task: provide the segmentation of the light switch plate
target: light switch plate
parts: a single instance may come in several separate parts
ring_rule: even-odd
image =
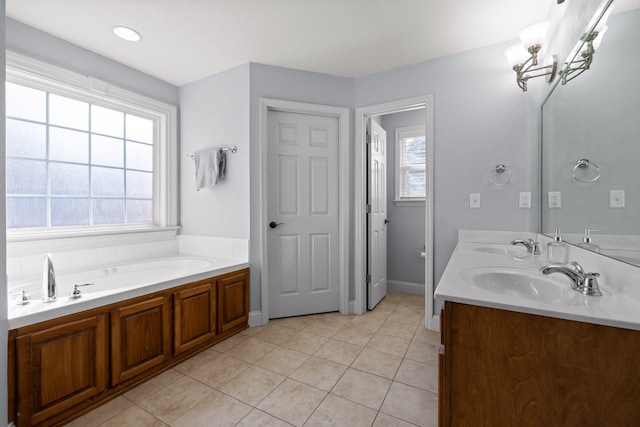
[[[625,190],[610,190],[609,193],[609,207],[612,208],[625,208]]]
[[[531,192],[520,192],[519,195],[519,208],[526,208],[530,209],[531,207]]]
[[[472,208],[480,208],[480,193],[470,193],[470,198],[469,207]]]
[[[561,192],[557,191],[553,191],[555,192],[548,192],[548,208],[552,209],[557,208],[561,208]]]

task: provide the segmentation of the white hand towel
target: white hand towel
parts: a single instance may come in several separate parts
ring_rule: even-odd
[[[214,186],[218,183],[219,169],[219,150],[216,148],[211,148],[209,149],[201,150],[194,153],[195,170],[196,178],[196,190],[200,190],[201,188]]]

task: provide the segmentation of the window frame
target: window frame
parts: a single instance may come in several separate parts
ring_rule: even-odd
[[[7,241],[23,241],[81,236],[122,234],[177,229],[177,150],[177,107],[137,93],[111,85],[107,82],[42,62],[11,51],[6,51],[6,81],[93,104],[99,106],[130,113],[154,121],[154,129],[153,194],[153,206],[154,216],[152,224],[124,224],[77,226],[43,227],[6,229]]]
[[[395,128],[395,172],[395,192],[394,203],[398,206],[425,206],[426,194],[422,197],[412,197],[402,196],[401,185],[401,173],[404,167],[401,163],[401,141],[406,138],[421,136],[425,138],[425,151],[426,149],[426,129],[424,125],[415,125]],[[426,160],[424,165],[425,175],[425,191],[426,193],[427,181],[427,162]]]

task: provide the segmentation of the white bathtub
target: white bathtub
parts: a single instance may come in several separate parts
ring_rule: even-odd
[[[70,314],[132,298],[248,267],[248,263],[240,261],[186,256],[175,256],[106,266],[90,270],[56,275],[58,301],[47,303],[42,302],[42,279],[9,284],[9,330]],[[82,296],[77,299],[68,298],[75,284],[84,284],[91,283],[93,285],[81,287]],[[22,290],[26,291],[32,300],[26,305],[17,305],[17,300]]]

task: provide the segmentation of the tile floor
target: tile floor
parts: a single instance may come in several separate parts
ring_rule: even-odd
[[[303,426],[307,427],[326,426],[352,427],[363,426],[437,426],[437,360],[439,335],[424,328],[424,296],[390,292],[375,309],[362,316],[343,316],[338,313],[331,313],[273,320],[267,326],[250,328],[220,343],[72,422],[70,426],[167,426],[183,427],[209,426],[276,427]]]

